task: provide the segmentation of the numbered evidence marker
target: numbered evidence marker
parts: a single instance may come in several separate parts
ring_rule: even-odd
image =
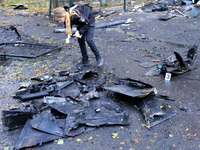
[[[165,76],[165,80],[170,81],[171,79],[171,73],[166,73]]]

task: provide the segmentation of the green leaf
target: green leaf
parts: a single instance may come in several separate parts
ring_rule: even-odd
[[[119,132],[115,133],[112,133],[112,138],[116,138],[118,136]]]

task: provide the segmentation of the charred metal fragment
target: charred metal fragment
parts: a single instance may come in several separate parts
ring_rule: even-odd
[[[23,5],[17,5],[17,6],[12,9],[29,9]]]
[[[14,57],[18,57],[25,58],[35,59],[39,57],[43,56],[49,53],[62,49],[62,47],[57,46],[53,45],[37,44],[21,42],[6,42],[4,43],[0,43],[0,49],[2,46],[4,50],[2,53],[0,50],[0,56]],[[24,49],[26,49],[26,53],[24,53]],[[40,51],[37,51],[38,50]]]
[[[80,91],[79,87],[81,87],[75,82],[71,82],[73,83],[69,82],[71,83],[66,87],[61,89],[63,90],[59,90],[56,95],[61,97],[70,98],[74,100],[76,100],[79,96],[81,94]]]
[[[93,70],[85,70],[81,71],[79,75],[77,77],[78,80],[84,80],[93,78],[98,77],[98,72],[92,69]]]
[[[111,86],[103,87],[106,91],[107,90],[121,94],[126,95],[132,97],[144,97],[148,95],[153,92],[154,92],[155,88],[149,84],[145,83],[141,81],[130,79],[121,79],[120,82],[121,82],[120,84]]]
[[[20,127],[24,126],[27,120],[32,118],[33,115],[37,113],[33,110],[25,109],[23,110],[3,110],[2,113],[2,124],[9,130],[15,129]]]
[[[70,72],[69,70],[65,71],[61,71],[59,72],[59,76],[67,76],[71,73]]]
[[[20,42],[22,40],[21,36],[18,31],[16,27],[12,26],[9,27],[11,28],[9,29],[14,30],[18,37],[17,38]]]
[[[113,114],[111,113],[107,115],[103,115],[99,113],[95,113],[97,114],[94,116],[90,115],[86,113],[79,113],[78,115],[74,116],[67,116],[66,121],[66,125],[64,130],[64,134],[69,136],[69,132],[73,129],[75,129],[79,127],[79,125],[84,125],[93,127],[97,127],[105,125],[127,125],[129,124],[128,117],[129,119],[129,115],[125,112],[121,113],[117,113]],[[92,114],[94,115],[94,113]]]
[[[159,20],[168,21],[168,20],[173,18],[177,16],[173,15],[172,15],[168,13],[169,14],[161,15],[159,16]]]
[[[137,106],[141,112],[146,122],[147,127],[149,128],[154,126],[176,115],[176,114],[173,108],[167,103],[168,99],[168,97],[164,96],[163,97],[161,96],[151,95],[145,98],[141,99],[140,98],[137,102]]]
[[[80,125],[83,125],[91,127],[95,127],[111,125],[128,125],[129,123],[129,116],[126,111],[124,111],[120,108],[121,107],[109,99],[105,97],[103,97],[94,101],[90,101],[90,107],[84,108],[84,111],[74,114],[68,115],[66,119],[66,125],[65,123],[64,133],[65,135],[69,135],[70,131],[75,129],[79,128]],[[110,104],[112,107],[107,106]],[[98,109],[100,111],[95,111]],[[108,105],[105,104],[107,103]]]
[[[160,66],[155,66],[144,75],[148,76],[153,75],[157,76],[161,74],[161,68],[158,67]],[[161,67],[162,67],[162,66],[161,65]]]
[[[31,84],[29,86],[27,89],[22,91],[16,92],[15,97],[15,98],[19,99],[23,101],[34,99],[40,98],[46,96],[48,96],[56,94],[59,89],[57,84],[56,84],[55,80],[46,80],[48,81],[39,82]]]
[[[82,105],[78,104],[74,104],[70,102],[63,102],[65,103],[61,102],[63,103],[49,103],[48,106],[56,110],[61,113],[68,115],[76,114],[80,112],[83,112],[85,110],[83,106],[82,108]]]
[[[99,98],[99,95],[97,91],[95,90],[97,89],[94,89],[92,90],[87,93],[82,97],[79,99],[84,107],[89,107],[90,103],[89,105],[89,100],[97,98]]]
[[[30,124],[30,118],[26,123],[19,137],[17,142],[14,147],[15,149],[19,150],[19,149],[31,147],[39,145],[41,146],[44,143],[48,142],[61,138],[60,136],[57,136],[43,132],[41,132],[32,128]]]
[[[20,96],[20,100],[23,101],[25,101],[39,98],[46,96],[47,96],[50,94],[48,93],[52,91],[42,91],[40,92],[35,93],[31,94],[25,95]]]
[[[184,73],[192,70],[193,69],[193,65],[195,60],[197,56],[198,48],[198,46],[194,45],[193,47],[189,49],[187,55],[186,59],[182,59],[184,58],[177,52],[174,52],[174,55],[169,56],[168,58],[164,59],[164,63],[162,65],[158,65],[158,66],[153,68],[144,75],[158,75],[162,73],[162,74],[171,73],[175,75],[183,74]]]
[[[158,2],[154,3],[151,3],[141,7],[142,10],[146,12],[162,11],[167,11],[168,9],[167,4],[163,2]]]
[[[74,137],[75,136],[82,134],[82,133],[90,131],[95,129],[97,127],[87,127],[84,125],[79,125],[79,127],[75,129],[71,130],[68,132],[68,136]]]
[[[65,83],[60,86],[59,85],[59,90],[61,90],[65,88],[74,82],[75,81],[66,81]]]
[[[171,72],[169,73],[176,74],[182,74],[189,71],[193,69],[193,67],[192,67],[197,56],[198,46],[194,45],[191,49],[188,50],[187,57],[186,59],[183,59],[181,55],[179,54],[180,53],[174,52],[176,59],[177,60],[172,63],[173,64],[175,65],[169,65],[166,63],[162,66],[163,68],[162,73]]]
[[[98,29],[99,28],[104,28],[116,25],[122,24],[126,22],[126,20],[119,20],[117,21],[109,22],[97,25],[94,27]]]
[[[63,137],[66,137],[63,134],[63,128],[59,127],[58,122],[57,124],[54,117],[53,119],[53,116],[49,113],[43,113],[36,115],[30,122],[30,123],[32,127],[33,128],[38,130],[44,132],[55,135]]]

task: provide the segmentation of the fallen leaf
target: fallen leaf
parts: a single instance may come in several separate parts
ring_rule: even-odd
[[[64,143],[63,139],[59,139],[57,144],[60,145],[64,144]]]
[[[125,144],[125,142],[120,142],[120,144]]]
[[[135,142],[140,142],[138,141],[142,138],[136,138],[132,140]]]
[[[92,140],[93,138],[94,137],[89,137],[88,140]]]
[[[192,135],[195,137],[198,135],[196,134]]]
[[[157,135],[154,135],[154,138],[157,138]]]
[[[119,132],[115,133],[112,133],[112,138],[116,138],[118,136]]]
[[[82,140],[79,138],[77,139],[75,140],[79,142]]]

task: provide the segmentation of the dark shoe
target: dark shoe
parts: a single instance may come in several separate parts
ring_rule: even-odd
[[[81,61],[81,62],[77,64],[77,67],[87,66],[90,65],[90,61],[89,60],[87,61]]]
[[[105,61],[101,58],[97,60],[97,66],[102,66],[104,62]]]

